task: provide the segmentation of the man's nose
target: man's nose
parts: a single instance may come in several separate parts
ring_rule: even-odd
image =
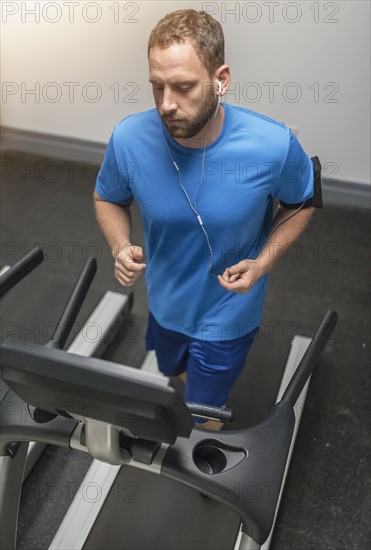
[[[164,89],[161,104],[161,108],[164,114],[175,112],[177,108],[177,104],[175,100],[174,93],[169,89]]]

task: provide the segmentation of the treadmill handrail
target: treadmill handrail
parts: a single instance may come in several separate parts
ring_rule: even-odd
[[[51,339],[46,345],[46,347],[62,349],[66,342],[69,334],[76,319],[97,270],[97,261],[93,258],[89,257],[86,262],[75,285]]]
[[[281,401],[289,402],[293,407],[298,399],[308,379],[312,373],[326,344],[336,325],[338,316],[335,311],[329,310],[323,319],[320,326],[307,349],[296,370],[288,384],[282,396]]]
[[[229,423],[233,421],[234,416],[232,410],[225,407],[220,407],[207,405],[199,403],[191,402],[185,402],[192,416],[207,419],[219,421],[225,423]]]
[[[44,258],[42,250],[38,247],[36,247],[10,268],[7,272],[0,276],[0,299],[4,295],[42,262]]]

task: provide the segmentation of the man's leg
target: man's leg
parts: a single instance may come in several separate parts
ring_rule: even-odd
[[[247,354],[257,330],[244,337],[232,341],[210,342],[199,340],[193,340],[183,334],[165,329],[159,325],[150,313],[146,339],[147,350],[155,348],[160,370],[167,376],[179,376],[186,386],[185,397],[186,401],[208,405],[223,406],[233,385],[237,379],[244,366]],[[202,422],[195,422],[198,427],[218,431],[223,427],[223,423],[216,421],[211,420]]]
[[[186,384],[185,393],[186,401],[207,405],[222,407],[227,401],[229,393],[243,370],[249,350],[253,342],[254,337],[258,330],[257,329],[244,336],[237,339],[226,341],[206,341],[194,339],[190,344],[186,372],[182,373],[181,378]],[[202,421],[196,418],[195,423],[200,428],[215,431],[221,430],[224,424],[215,420]]]
[[[212,420],[210,420],[204,423],[196,423],[196,426],[199,428],[215,431],[220,431],[224,425],[224,423],[218,421]]]
[[[210,420],[209,421],[202,423],[195,423],[197,427],[204,429],[207,429],[215,431],[220,431],[224,425],[224,423],[218,421]],[[187,380],[187,371],[182,372],[179,377],[186,386]]]

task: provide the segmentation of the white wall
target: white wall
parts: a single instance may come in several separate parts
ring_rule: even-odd
[[[188,8],[205,9],[221,22],[225,31],[227,62],[231,65],[233,82],[226,101],[260,112],[299,129],[299,139],[308,153],[320,156],[325,175],[357,182],[370,183],[370,60],[369,49],[370,2],[356,0],[280,2],[274,1],[249,2],[151,1],[44,1],[36,2],[3,1],[1,5],[2,35],[1,61],[2,69],[2,94],[1,113],[3,126],[107,143],[113,125],[130,113],[153,107],[147,69],[146,49],[149,32],[163,15],[176,9]],[[37,93],[25,93],[32,89]]]

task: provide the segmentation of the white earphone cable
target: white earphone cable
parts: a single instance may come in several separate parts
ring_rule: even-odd
[[[197,194],[203,181],[204,176],[205,158],[206,150],[211,128],[216,116],[219,109],[220,99],[219,95],[217,108],[216,108],[212,119],[209,128],[205,142],[205,145],[203,151],[201,167],[201,178],[194,195],[194,207],[187,192],[183,185],[181,173],[180,169],[178,165],[175,161],[173,157],[168,143],[164,134],[163,126],[161,125],[162,132],[164,140],[166,144],[169,156],[174,166],[178,173],[179,181],[181,187],[193,212],[194,212],[201,227],[205,235],[210,253],[210,262],[209,271],[212,276],[217,277],[217,274],[213,273],[212,269],[212,265],[213,253],[209,238],[205,228],[201,217],[198,211],[197,204]],[[222,89],[219,85],[219,91]]]

